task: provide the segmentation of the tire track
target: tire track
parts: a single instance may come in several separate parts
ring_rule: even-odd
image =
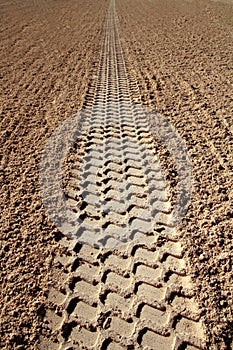
[[[111,1],[106,17],[98,76],[87,94],[85,105],[89,107],[85,113],[80,140],[84,150],[78,149],[75,162],[70,172],[69,186],[67,191],[68,203],[82,223],[79,227],[76,241],[64,237],[60,241],[65,253],[56,259],[64,277],[60,291],[52,289],[49,296],[49,308],[45,320],[51,333],[49,348],[72,349],[169,349],[175,350],[188,349],[205,349],[203,326],[194,299],[194,294],[190,279],[186,274],[182,248],[176,233],[175,226],[167,224],[171,215],[171,210],[167,195],[166,187],[157,157],[154,153],[153,140],[146,119],[142,119],[140,108],[132,103],[140,98],[138,91],[133,91],[125,64],[117,27],[114,0]],[[46,348],[45,341],[40,348]]]

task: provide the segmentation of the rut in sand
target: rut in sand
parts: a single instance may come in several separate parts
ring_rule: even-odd
[[[125,349],[186,350],[205,349],[205,340],[203,327],[194,298],[194,293],[190,278],[186,273],[182,249],[175,227],[171,220],[172,212],[165,183],[160,165],[154,150],[153,137],[149,123],[142,115],[142,108],[137,103],[137,84],[129,76],[124,59],[118,32],[114,1],[111,0],[103,30],[103,39],[98,74],[86,97],[84,115],[79,139],[84,151],[77,150],[77,160],[70,172],[70,184],[67,191],[67,203],[73,211],[79,224],[72,240],[64,236],[59,242],[66,250],[63,256],[57,258],[62,269],[63,285],[60,291],[52,289],[49,296],[49,307],[46,316],[51,335],[49,340],[45,338],[41,340],[40,349],[48,347],[52,349]]]

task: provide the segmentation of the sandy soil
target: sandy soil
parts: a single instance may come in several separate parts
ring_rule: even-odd
[[[41,203],[38,188],[38,174],[41,152],[46,141],[58,124],[82,107],[88,86],[99,60],[99,45],[107,2],[64,0],[32,1],[0,1],[1,34],[1,170],[1,268],[2,272],[1,291],[1,348],[6,349],[35,349],[39,334],[43,333],[43,320],[49,288],[58,282],[52,271],[55,266],[54,257],[61,252],[56,242],[59,233],[49,221]],[[231,330],[233,322],[232,307],[232,151],[232,103],[230,96],[232,77],[232,5],[219,2],[198,1],[116,0],[116,6],[119,22],[119,28],[127,65],[139,85],[142,104],[153,108],[171,121],[186,142],[193,165],[195,181],[191,206],[185,219],[179,230],[189,264],[189,268],[198,290],[198,301],[205,319],[211,349],[231,349]],[[165,152],[159,151],[171,189],[175,183],[173,168],[168,166]]]
[[[101,33],[106,5],[105,0],[99,4],[93,1],[50,1],[13,1],[8,4],[2,0],[0,4],[1,28],[1,193],[1,319],[1,349],[24,349],[28,348],[35,349],[35,343],[41,330],[41,322],[44,312],[45,296],[51,282],[51,269],[56,248],[54,228],[49,222],[41,203],[38,188],[38,173],[41,152],[47,139],[59,123],[77,111],[82,104],[95,61],[99,59],[99,51],[98,44]]]
[[[198,298],[204,314],[212,348],[231,348],[232,336],[232,194],[232,101],[231,96],[232,87],[232,5],[202,1],[195,2],[177,1],[161,1],[119,1],[117,9],[124,46],[130,64],[139,83],[143,104],[155,109],[175,125],[176,129],[186,142],[193,166],[195,181],[191,206],[183,223],[179,228],[183,243],[187,248],[187,255],[191,272],[198,289]],[[167,170],[167,180],[174,185],[172,167],[168,170],[166,152],[161,154],[161,159]]]

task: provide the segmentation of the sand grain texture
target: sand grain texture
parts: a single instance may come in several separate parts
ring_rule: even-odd
[[[59,249],[54,240],[56,229],[49,221],[41,202],[38,179],[41,154],[47,139],[58,125],[81,107],[96,58],[99,51],[98,44],[105,12],[105,1],[100,4],[83,1],[50,1],[24,1],[0,2],[1,28],[1,185],[1,276],[2,280],[1,287],[1,347],[5,349],[35,349],[39,333],[43,332],[44,305],[50,285],[57,282],[51,279],[54,264],[53,260]]]
[[[95,318],[95,305],[89,306],[94,298],[99,298],[98,283],[104,283],[117,292],[108,294],[108,289],[102,289],[101,300],[124,310],[132,306],[117,286],[129,280],[130,268],[134,265],[140,282],[148,274],[150,278],[154,266],[148,266],[143,270],[141,260],[146,256],[151,260],[149,241],[147,249],[139,247],[127,257],[122,253],[95,256],[96,252],[77,245],[73,253],[68,253],[64,246],[56,242],[62,237],[49,220],[40,200],[38,176],[41,153],[48,138],[59,124],[84,106],[88,106],[88,98],[98,69],[105,16],[109,3],[105,1],[20,1],[0,1],[1,35],[1,164],[1,272],[1,338],[0,347],[4,349],[36,349],[40,341],[43,347],[57,348],[56,339],[61,322],[62,306],[51,312],[52,330],[45,317],[54,306],[53,288],[58,304],[62,305],[64,298],[64,279],[69,275],[71,267],[77,273],[77,280],[67,282],[73,293],[75,284],[81,283],[80,291],[87,296],[83,303],[78,303],[77,313]],[[180,242],[185,249],[185,258],[196,289],[196,299],[206,326],[208,338],[208,348],[226,350],[232,347],[232,202],[232,103],[231,96],[232,74],[232,28],[233,8],[231,3],[200,1],[116,0],[117,23],[126,66],[137,92],[135,96],[143,106],[150,107],[160,113],[172,123],[186,143],[193,166],[195,183],[191,205],[185,219],[178,229],[179,243],[172,242],[164,235],[162,245],[176,245],[182,266],[183,257]],[[117,344],[103,338],[102,348],[114,349],[129,348],[133,345],[126,341],[127,335],[132,333],[132,318],[120,323],[104,314],[98,327],[121,332],[124,340],[117,338]],[[176,190],[176,172],[171,158],[165,149],[155,139],[155,145],[169,189],[171,202]],[[79,331],[74,337],[83,338],[89,348],[96,342],[93,330],[83,328],[82,335]],[[157,316],[162,317],[158,305],[152,309],[144,305],[140,310],[140,317],[147,319]],[[153,349],[155,332],[140,333],[140,342]],[[112,272],[104,272],[102,282],[97,279],[99,261],[101,265],[107,264]],[[142,283],[137,291],[149,299],[152,291]],[[69,339],[69,330],[63,328],[63,337]],[[121,265],[131,254],[133,262]],[[70,303],[71,314],[76,304]],[[79,279],[89,275],[87,282]],[[161,236],[155,246],[161,246]],[[79,260],[75,259],[74,253],[80,256]],[[171,346],[168,339],[165,348]],[[87,274],[86,268],[93,266]],[[123,340],[125,347],[119,346]],[[153,117],[151,122],[153,134]],[[114,168],[107,171],[118,171]]]
[[[143,103],[155,109],[171,122],[186,142],[193,166],[195,181],[191,206],[185,220],[179,229],[182,241],[187,250],[190,269],[198,289],[197,296],[202,307],[213,349],[224,348],[230,349],[232,345],[232,190],[232,103],[231,95],[232,87],[232,5],[200,1],[194,2],[166,1],[162,4],[158,1],[138,2],[119,2],[118,11],[122,30],[121,34],[128,54],[128,58],[138,80]],[[168,182],[176,186],[172,161],[169,168],[167,164],[167,151],[161,152],[160,159],[164,166]]]

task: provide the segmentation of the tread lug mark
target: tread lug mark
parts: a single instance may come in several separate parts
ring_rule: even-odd
[[[97,79],[93,81],[86,96],[86,103],[92,112],[86,113],[83,125],[83,136],[79,138],[83,143],[85,152],[81,152],[76,144],[79,157],[70,172],[72,185],[67,194],[70,204],[83,221],[77,231],[77,242],[65,240],[66,247],[70,247],[69,256],[69,277],[65,284],[65,294],[50,292],[49,302],[55,310],[63,310],[62,326],[56,332],[59,349],[143,349],[164,350],[205,349],[205,340],[202,323],[195,302],[190,279],[186,274],[182,251],[174,226],[165,224],[172,213],[161,168],[154,151],[153,138],[146,118],[142,119],[139,106],[133,105],[132,101],[139,100],[137,84],[128,74],[124,59],[118,32],[115,10],[114,0],[110,0],[110,6],[107,13],[103,33],[102,48]],[[93,247],[93,236],[95,239],[97,248]],[[107,249],[106,244],[114,249]],[[128,243],[121,246],[122,242]]]

